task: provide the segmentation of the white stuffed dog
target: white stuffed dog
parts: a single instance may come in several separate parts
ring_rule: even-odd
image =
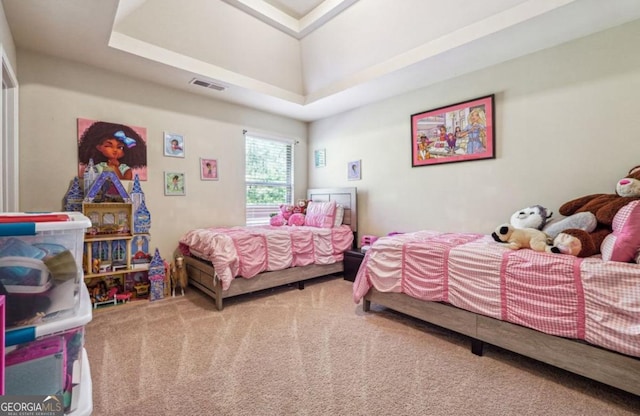
[[[497,227],[492,236],[495,241],[505,243],[510,249],[517,250],[523,248],[530,248],[536,251],[547,252],[557,252],[553,247],[549,245],[549,237],[542,231],[532,228],[518,229],[511,225],[506,223]]]

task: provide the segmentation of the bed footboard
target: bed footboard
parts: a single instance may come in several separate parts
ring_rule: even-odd
[[[215,302],[217,310],[223,310],[223,299],[231,297],[289,284],[296,283],[299,290],[303,290],[305,281],[311,279],[334,274],[338,275],[343,272],[343,261],[326,265],[318,265],[314,264],[301,267],[295,267],[282,270],[261,273],[249,279],[241,278],[236,278],[227,290],[222,290],[221,282],[215,276],[215,270],[210,263],[191,257],[185,257],[185,261],[189,283],[213,298]]]

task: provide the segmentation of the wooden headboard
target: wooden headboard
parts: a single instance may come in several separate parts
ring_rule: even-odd
[[[355,187],[347,187],[345,188],[327,188],[309,189],[307,192],[307,199],[320,202],[325,201],[330,201],[335,200],[336,202],[344,207],[344,215],[343,224],[349,225],[354,233],[354,236],[357,237],[357,192]]]

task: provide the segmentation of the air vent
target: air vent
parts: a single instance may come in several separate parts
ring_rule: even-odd
[[[227,90],[225,86],[208,81],[200,80],[202,79],[193,78],[190,82],[190,84],[197,85],[203,87],[212,89],[218,91],[222,91]]]

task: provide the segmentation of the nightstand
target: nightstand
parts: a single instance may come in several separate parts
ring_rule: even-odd
[[[365,254],[359,250],[350,250],[344,253],[344,271],[343,273],[344,279],[352,282],[354,281]]]

